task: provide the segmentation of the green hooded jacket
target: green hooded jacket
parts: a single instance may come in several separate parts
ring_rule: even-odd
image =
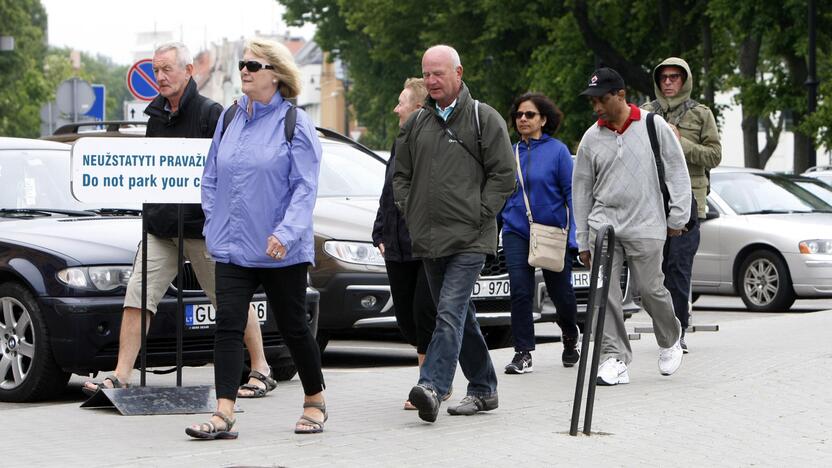
[[[712,111],[706,106],[690,99],[693,80],[689,65],[681,58],[671,57],[660,63],[653,71],[654,88],[657,99],[642,106],[643,109],[659,114],[669,123],[676,126],[681,136],[681,143],[691,180],[691,186],[697,202],[699,218],[704,218],[706,211],[706,199],[709,189],[708,172],[721,162],[721,145],[718,131]],[[686,76],[681,90],[675,97],[665,97],[660,88],[658,79],[661,69],[667,66],[676,66],[685,70]]]
[[[479,104],[479,118],[482,142],[481,152],[478,148],[476,121],[474,117],[474,102],[463,82],[455,107],[445,123],[435,110],[435,101],[428,96],[423,110],[413,113],[400,131],[395,148],[396,159],[392,185],[396,204],[404,215],[411,236],[413,257],[438,258],[460,253],[474,253],[495,254],[497,245],[496,216],[515,187],[515,167],[512,149],[505,122],[496,110],[483,103]],[[469,154],[465,146],[474,154]]]

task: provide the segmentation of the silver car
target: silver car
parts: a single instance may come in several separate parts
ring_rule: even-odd
[[[809,186],[795,178],[753,169],[735,168],[717,168],[711,172],[711,192],[708,196],[708,218],[701,223],[701,241],[694,263],[692,279],[694,297],[703,294],[739,295],[750,311],[787,311],[797,298],[817,298],[832,297],[832,207],[825,192],[812,193],[817,190],[827,190],[822,186]]]

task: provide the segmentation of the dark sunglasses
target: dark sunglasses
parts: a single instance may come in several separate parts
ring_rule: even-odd
[[[519,111],[513,114],[514,119],[519,119],[523,116],[525,116],[527,120],[532,120],[535,116],[540,115],[538,112],[531,111],[527,111],[523,112]]]
[[[238,67],[241,72],[245,68],[250,72],[254,73],[258,71],[262,68],[274,70],[274,66],[269,64],[263,64],[259,62],[251,60],[249,61],[242,61],[242,60],[238,62]]]

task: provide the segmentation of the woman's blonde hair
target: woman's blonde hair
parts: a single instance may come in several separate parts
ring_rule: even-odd
[[[417,78],[409,78],[404,82],[403,89],[410,89],[410,98],[412,103],[420,107],[423,105],[428,93],[423,78]]]
[[[244,50],[264,59],[271,65],[274,66],[274,70],[268,70],[278,79],[278,90],[283,98],[294,98],[301,92],[301,75],[292,55],[287,47],[275,41],[260,38],[250,40],[247,42]]]

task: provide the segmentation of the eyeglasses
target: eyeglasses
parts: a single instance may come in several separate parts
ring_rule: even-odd
[[[530,111],[518,111],[513,113],[513,115],[515,119],[519,119],[524,116],[525,116],[527,120],[532,120],[535,116],[540,115],[538,112]]]
[[[682,74],[680,73],[671,73],[667,74],[661,74],[659,78],[660,78],[660,82],[663,82],[668,80],[672,82],[675,82],[682,78]]]
[[[250,72],[254,73],[258,71],[262,68],[274,70],[274,66],[269,64],[263,64],[254,60],[244,61],[238,61],[238,67],[241,72],[245,68]]]

